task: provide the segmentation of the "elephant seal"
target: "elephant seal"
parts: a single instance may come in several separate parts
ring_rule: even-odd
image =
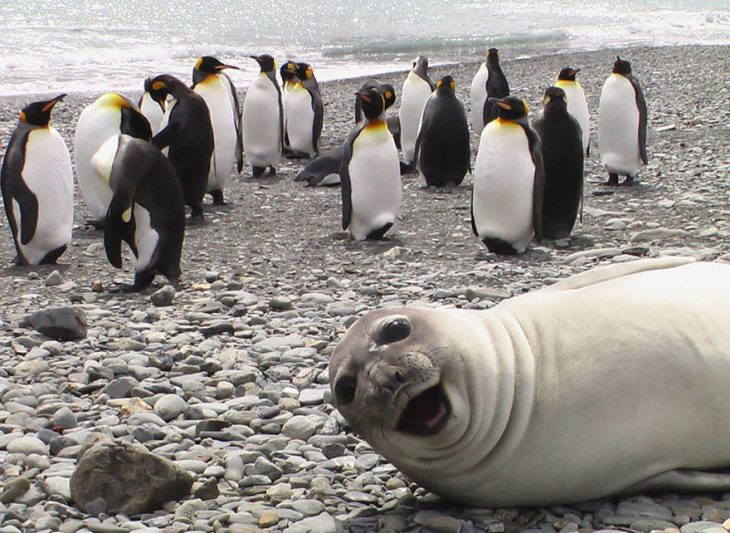
[[[356,322],[340,341],[330,360],[330,380],[335,404],[356,432],[403,472],[429,490],[453,502],[475,506],[544,506],[645,491],[700,492],[730,491],[730,433],[730,394],[730,266],[717,263],[696,263],[683,257],[645,260],[595,269],[569,278],[549,287],[510,299],[484,312],[452,309],[392,308],[373,311]]]

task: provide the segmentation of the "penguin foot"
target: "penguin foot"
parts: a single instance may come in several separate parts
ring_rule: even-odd
[[[284,157],[288,159],[304,159],[311,158],[311,157],[308,153],[299,151],[289,150],[284,153]]]
[[[86,224],[96,229],[100,230],[104,230],[105,226],[105,219],[93,220],[95,219],[87,219]]]
[[[412,173],[416,170],[415,169],[414,165],[411,163],[406,163],[401,161],[400,163],[399,161],[400,167],[400,174],[403,175]]]
[[[227,205],[224,199],[223,192],[222,190],[211,190],[210,193],[213,199],[213,205],[216,206],[222,206]]]
[[[268,175],[276,175],[276,168],[273,166],[268,166],[269,170]]]
[[[58,259],[67,249],[67,245],[62,245],[62,246],[51,251],[46,254],[40,262],[41,265],[55,265]]]
[[[489,237],[482,239],[482,241],[489,251],[498,255],[516,255],[517,253],[516,249],[514,248],[512,244],[498,238],[492,238]]]
[[[635,180],[634,176],[626,176],[625,180],[619,185],[624,186],[633,186],[635,183],[634,179]]]
[[[259,178],[263,176],[266,170],[266,167],[258,167],[254,166],[253,168],[252,166],[252,178],[255,179]]]
[[[610,173],[609,174],[609,178],[605,185],[610,186],[617,186],[618,184],[618,174]]]
[[[381,240],[384,238],[384,234],[391,228],[393,224],[392,222],[388,222],[380,228],[373,230],[367,235],[366,240]]]

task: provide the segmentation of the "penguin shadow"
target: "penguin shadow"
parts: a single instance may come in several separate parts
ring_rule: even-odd
[[[402,248],[405,242],[399,234],[387,235],[377,239],[368,239],[360,241],[354,240],[349,238],[349,233],[343,240],[346,249],[361,251],[371,256],[384,255],[390,251],[397,248]]]

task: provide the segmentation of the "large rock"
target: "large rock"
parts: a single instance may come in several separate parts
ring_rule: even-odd
[[[61,307],[42,310],[36,312],[26,319],[26,323],[35,330],[46,336],[59,341],[68,341],[82,339],[86,337],[87,333],[87,324],[85,316],[81,309],[70,307]]]
[[[151,453],[143,446],[120,442],[109,443],[102,442],[87,449],[80,458],[76,469],[71,479],[71,495],[75,503],[81,510],[93,514],[105,513],[109,514],[122,513],[128,515],[135,515],[160,509],[163,504],[172,500],[176,500],[189,494],[193,481],[192,476],[172,462]]]

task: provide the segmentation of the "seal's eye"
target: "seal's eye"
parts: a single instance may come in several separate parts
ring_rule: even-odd
[[[352,376],[344,376],[337,381],[335,388],[335,393],[338,405],[343,406],[352,403],[355,397],[357,383],[357,379]]]
[[[411,327],[407,319],[399,317],[391,320],[384,325],[379,336],[379,344],[388,344],[403,340],[409,336],[411,331]]]

